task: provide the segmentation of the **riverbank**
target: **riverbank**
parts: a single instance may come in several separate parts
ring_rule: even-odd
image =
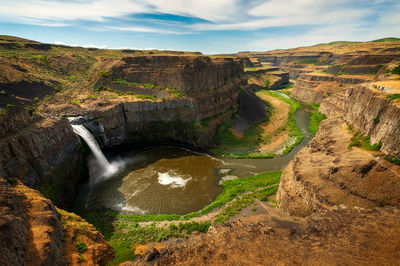
[[[232,158],[272,158],[278,155],[284,155],[291,151],[293,147],[299,144],[303,138],[301,131],[295,120],[294,115],[298,109],[302,108],[301,104],[287,96],[282,96],[279,92],[262,90],[255,94],[261,99],[266,102],[269,107],[270,116],[267,121],[255,123],[241,135],[235,134],[233,129],[234,123],[234,119],[232,118],[219,126],[214,139],[215,146],[209,151],[214,155]]]

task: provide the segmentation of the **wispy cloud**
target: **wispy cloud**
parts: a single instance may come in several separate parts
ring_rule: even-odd
[[[124,34],[139,33],[143,36],[162,36],[148,46],[153,46],[170,34],[173,40],[168,45],[185,41],[187,45],[176,48],[197,47],[190,38],[201,37],[196,39],[198,43],[206,44],[207,37],[213,36],[213,41],[207,42],[210,47],[213,42],[224,43],[220,47],[240,47],[244,49],[263,49],[311,44],[336,40],[352,40],[400,35],[400,1],[394,0],[283,0],[124,0],[1,0],[0,15],[0,26],[8,24],[33,25],[52,28],[59,27],[68,27],[89,32],[105,34]]]

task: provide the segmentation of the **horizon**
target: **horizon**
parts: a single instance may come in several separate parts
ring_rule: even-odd
[[[145,50],[149,49],[166,50],[197,51],[207,54],[228,54],[243,51],[264,51],[307,46],[336,41],[369,41],[382,38],[400,36],[400,1],[373,0],[368,3],[356,0],[342,0],[334,2],[309,0],[301,1],[288,0],[283,3],[277,0],[260,0],[246,1],[240,0],[204,1],[200,3],[196,1],[170,0],[165,1],[157,0],[140,1],[132,0],[117,0],[112,3],[105,0],[90,1],[72,0],[66,1],[26,0],[16,3],[9,0],[4,0],[0,12],[0,34],[20,37],[46,43],[107,49],[136,49]]]

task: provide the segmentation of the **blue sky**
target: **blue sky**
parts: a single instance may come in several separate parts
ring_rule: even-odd
[[[105,48],[158,49],[200,51],[207,54],[218,53],[231,53],[241,51],[263,51],[281,48],[288,48],[340,40],[365,41],[391,36],[400,37],[400,0],[257,0],[151,0],[145,1],[129,0],[0,0],[0,34],[13,35],[43,42]]]

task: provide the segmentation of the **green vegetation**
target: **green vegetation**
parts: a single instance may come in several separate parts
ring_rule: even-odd
[[[400,100],[400,94],[388,94],[387,93],[386,98],[393,100]]]
[[[379,123],[380,122],[380,118],[378,117],[376,117],[373,119],[374,123]]]
[[[348,147],[348,149],[350,149],[355,146],[358,147],[368,150],[374,151],[378,151],[381,147],[383,145],[379,142],[380,143],[371,144],[370,142],[370,138],[369,136],[365,136],[359,131],[358,131],[354,133],[350,143]]]
[[[81,102],[78,101],[80,100],[70,100],[69,102],[72,104],[74,104],[80,107],[81,103]]]
[[[69,78],[71,81],[76,81],[77,77],[74,75],[70,75]]]
[[[276,155],[273,153],[265,153],[255,152],[258,146],[266,141],[262,136],[262,129],[259,125],[265,121],[253,125],[245,131],[242,137],[235,136],[230,129],[234,126],[234,121],[231,119],[221,124],[217,129],[214,139],[214,143],[216,143],[216,147],[210,149],[210,152],[216,155],[225,156],[231,158],[253,158],[251,159],[271,158]],[[290,111],[288,115],[288,121],[286,125],[278,130],[282,131],[287,128],[289,131],[288,135],[297,139],[291,146],[286,147],[282,154],[284,155],[291,151],[293,147],[300,143],[303,138],[299,128],[297,126],[294,116],[295,111],[300,107],[300,104],[292,99],[284,97],[272,91],[262,90],[261,92],[280,99],[286,102],[290,105]]]
[[[288,89],[293,88],[294,84],[292,83],[288,83],[284,85],[283,84],[283,89]]]
[[[400,41],[400,38],[394,37],[386,37],[388,38],[383,38],[371,41],[372,42],[391,42]]]
[[[1,90],[0,93],[0,95],[7,95],[6,91],[5,90]]]
[[[266,88],[268,89],[270,86],[270,80],[266,79],[264,83]]]
[[[282,171],[264,173],[244,178],[240,178],[232,180],[227,180],[223,182],[223,191],[215,200],[198,212],[193,212],[185,215],[169,214],[129,215],[119,214],[112,211],[95,212],[87,213],[84,217],[88,222],[93,224],[104,236],[104,237],[115,250],[115,257],[110,263],[110,265],[117,265],[122,262],[135,259],[132,246],[136,243],[156,242],[165,240],[171,237],[186,237],[195,231],[203,233],[207,232],[211,224],[211,221],[197,222],[184,222],[181,220],[188,220],[195,217],[199,217],[217,208],[223,207],[226,203],[233,202],[215,217],[214,222],[216,224],[224,222],[234,215],[240,212],[240,210],[253,202],[255,198],[262,200],[267,200],[269,196],[275,194],[278,188]],[[168,226],[158,227],[156,221],[180,221],[178,222],[171,222]],[[154,222],[146,225],[139,225],[138,222],[147,222],[149,221]]]
[[[143,99],[156,100],[157,98],[157,96],[155,95],[144,95],[138,94],[134,96],[139,99]]]
[[[309,59],[305,59],[301,60],[295,62],[295,64],[302,64],[317,65],[321,64],[321,62],[319,58],[313,58]]]
[[[319,128],[321,122],[327,118],[326,115],[322,114],[323,113],[318,112],[319,108],[319,105],[313,103],[309,103],[309,104],[314,110],[311,115],[310,118],[309,126],[308,127],[314,137]]]
[[[5,179],[8,183],[12,185],[16,185],[18,182],[16,178],[10,177],[6,177]]]
[[[296,140],[291,146],[286,147],[286,149],[282,152],[282,156],[290,152],[293,148],[293,147],[297,145],[302,141],[303,137],[300,130],[297,126],[296,122],[294,118],[294,114],[297,110],[297,109],[301,107],[300,103],[290,98],[287,98],[280,95],[271,91],[267,91],[263,90],[262,92],[266,93],[274,97],[276,97],[284,101],[290,105],[290,110],[288,115],[288,119],[287,126],[289,133],[288,132],[289,137],[293,137],[297,139]]]
[[[49,65],[49,63],[47,59],[47,56],[45,55],[37,55],[33,57],[39,60],[39,61],[47,65]]]
[[[0,113],[1,115],[6,113],[6,109],[2,108],[0,108]]]
[[[393,73],[391,74],[400,74],[400,65],[399,63],[397,67],[396,65],[395,69],[394,67],[391,72]]]
[[[389,162],[392,163],[397,164],[395,165],[400,165],[400,158],[396,157],[393,157],[385,156],[384,159]]]
[[[11,104],[7,104],[6,107],[9,108],[15,107],[15,105]]]
[[[83,253],[88,249],[85,243],[81,241],[80,241],[76,243],[76,247],[77,247],[79,253]]]
[[[101,70],[99,74],[100,76],[104,78],[108,78],[109,76],[109,75],[106,71],[102,70]]]

